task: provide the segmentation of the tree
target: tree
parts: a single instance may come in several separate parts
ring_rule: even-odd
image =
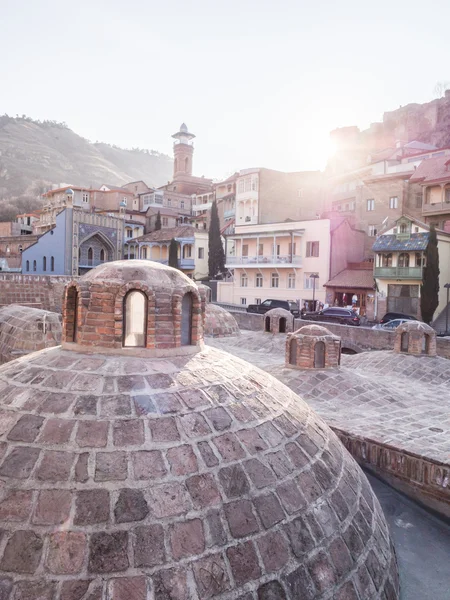
[[[169,266],[174,268],[178,268],[178,242],[173,238],[172,238],[170,243],[169,250],[169,257],[168,262]]]
[[[439,303],[439,258],[437,237],[434,225],[431,225],[426,253],[426,261],[421,288],[421,311],[423,320],[428,324],[432,322],[434,313]]]
[[[160,212],[158,209],[158,211],[155,222],[155,231],[160,230],[161,230],[162,225]]]
[[[211,219],[208,236],[208,248],[209,252],[208,261],[208,270],[210,278],[214,278],[225,271],[225,257],[220,230],[220,224],[216,202],[214,199],[211,210]]]

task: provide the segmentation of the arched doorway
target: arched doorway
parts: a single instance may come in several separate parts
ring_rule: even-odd
[[[408,352],[409,342],[409,333],[405,332],[404,331],[401,335],[401,351],[404,352]]]
[[[297,363],[297,341],[295,338],[290,341],[289,352],[289,364],[294,365],[298,364]]]
[[[77,340],[78,318],[78,290],[73,286],[68,289],[67,293],[66,306],[66,341],[75,343]]]
[[[265,332],[270,332],[270,317],[266,317],[265,320]]]
[[[123,317],[123,347],[146,347],[147,310],[147,298],[145,294],[138,290],[130,290],[124,298]]]
[[[286,333],[286,319],[285,317],[281,317],[279,320],[279,333]]]
[[[324,368],[325,366],[325,346],[324,342],[318,341],[320,342],[316,342],[314,349],[314,367],[317,368]]]
[[[183,296],[182,303],[181,328],[181,345],[192,345],[192,310],[193,302],[192,293],[188,292]]]
[[[424,334],[422,344],[422,353],[427,355],[429,354],[430,346],[430,337],[428,334]]]

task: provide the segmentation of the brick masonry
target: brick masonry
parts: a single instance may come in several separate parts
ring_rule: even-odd
[[[44,276],[9,274],[0,274],[0,308],[12,304],[18,304],[60,313],[62,312],[62,304],[64,289],[65,285],[70,281],[70,277],[60,276]]]
[[[340,338],[334,335],[326,328],[318,325],[305,325],[295,332],[287,335],[285,349],[285,367],[304,369],[337,367],[340,363],[341,355],[341,342]]]
[[[62,327],[60,315],[56,313],[18,305],[11,305],[0,309],[0,364],[13,360],[28,353],[55,346],[60,344]]]
[[[200,349],[196,354],[153,358],[95,353],[51,348],[0,367],[1,410],[0,415],[0,476],[6,485],[0,490],[2,595],[5,599],[32,598],[63,600],[110,598],[114,600],[182,600],[216,598],[227,600],[362,598],[375,600],[398,599],[398,579],[395,555],[381,508],[366,478],[331,430],[299,397],[274,378],[242,360],[212,348]]]
[[[294,316],[288,311],[281,308],[270,309],[264,316],[263,327],[264,331],[274,334],[285,333],[291,333],[294,329]]]
[[[207,302],[205,309],[205,324],[204,335],[207,336],[216,337],[235,336],[240,335],[239,327],[233,315],[221,307]],[[199,286],[199,288],[206,288],[206,286]]]

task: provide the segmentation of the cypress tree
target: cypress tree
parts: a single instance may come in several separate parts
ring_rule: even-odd
[[[161,230],[162,225],[160,212],[158,209],[158,211],[155,222],[155,231],[160,230]]]
[[[214,199],[211,210],[211,219],[208,236],[208,248],[209,252],[208,261],[208,270],[210,278],[215,278],[218,274],[222,274],[225,270],[225,256],[220,233],[220,224],[216,202]]]
[[[174,268],[178,268],[178,244],[174,238],[172,238],[170,243],[169,250],[169,255],[168,262],[169,266]]]
[[[426,253],[426,266],[424,270],[421,288],[421,311],[423,320],[428,324],[432,322],[434,313],[439,303],[439,259],[437,235],[434,225],[431,225]]]

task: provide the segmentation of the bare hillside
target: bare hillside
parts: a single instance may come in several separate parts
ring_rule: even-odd
[[[36,208],[39,195],[53,184],[66,183],[77,185],[97,186],[106,183],[114,185],[121,185],[130,181],[143,179],[149,186],[158,186],[167,182],[172,174],[172,161],[170,157],[151,150],[127,150],[101,143],[92,143],[76,134],[64,124],[53,122],[37,122],[26,117],[14,118],[3,116],[0,120],[0,220],[12,218],[15,213]]]

